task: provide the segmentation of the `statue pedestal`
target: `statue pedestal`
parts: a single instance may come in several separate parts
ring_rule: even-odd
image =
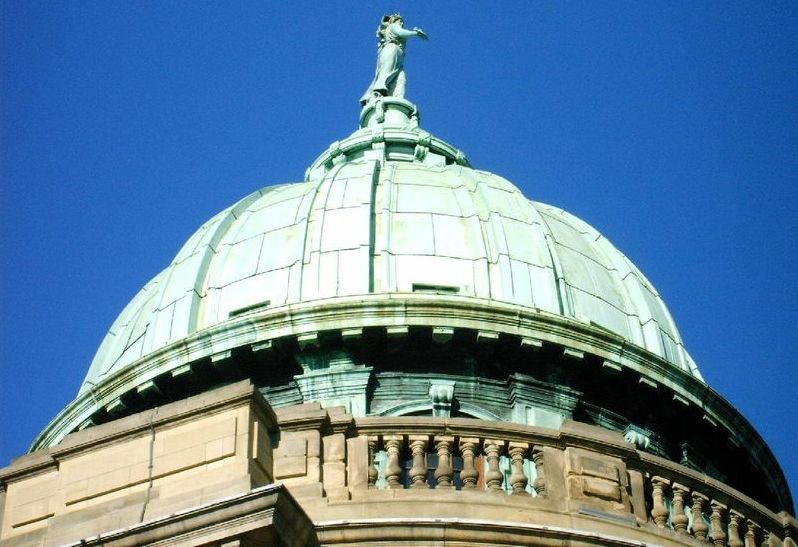
[[[404,99],[393,97],[382,97],[370,99],[362,109],[360,117],[360,128],[373,128],[380,125],[388,125],[404,127],[418,127],[419,119],[419,113],[416,105]]]

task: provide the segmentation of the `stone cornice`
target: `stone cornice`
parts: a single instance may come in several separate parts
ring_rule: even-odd
[[[565,544],[637,547],[656,545],[646,540],[637,540],[610,534],[579,529],[527,523],[471,518],[407,518],[381,518],[323,521],[315,523],[320,542],[326,545],[363,541],[373,537],[375,529],[399,541],[404,539],[433,544],[443,541],[477,545],[492,545],[499,544],[560,546]]]

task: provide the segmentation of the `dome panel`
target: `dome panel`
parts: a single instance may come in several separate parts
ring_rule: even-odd
[[[460,257],[473,260],[486,258],[485,248],[478,218],[474,216],[466,217],[456,217],[432,214],[432,218],[434,246],[435,254],[439,256]]]
[[[544,233],[540,228],[540,224],[524,222],[510,218],[501,217],[501,223],[506,244],[507,254],[513,258],[539,267],[552,267],[551,257]]]
[[[389,232],[383,235],[387,244],[383,250],[394,255],[435,255],[435,241],[433,227],[433,216],[427,213],[393,213],[390,217]]]
[[[406,255],[408,256],[396,256],[397,286],[397,292],[413,292],[414,288],[426,286],[451,287],[458,289],[458,294],[486,298],[490,296],[477,293],[473,260],[440,256]]]

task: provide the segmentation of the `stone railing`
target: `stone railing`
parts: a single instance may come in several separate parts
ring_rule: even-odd
[[[491,492],[503,494],[519,501],[529,499],[530,507],[622,522],[677,543],[697,541],[713,544],[717,547],[794,547],[798,531],[795,518],[784,512],[775,513],[727,485],[680,465],[637,450],[617,433],[574,422],[567,423],[559,430],[471,419],[419,417],[356,417],[345,433],[348,441],[367,445],[361,457],[360,485],[350,482],[350,500],[357,500],[359,491],[373,492],[369,499],[383,491],[407,490],[416,492],[433,491]],[[494,496],[488,503],[501,502]]]
[[[431,488],[440,489],[504,491],[510,494],[526,496],[545,496],[546,484],[542,448],[533,446],[529,443],[447,435],[406,435],[389,434],[368,436],[369,460],[368,475],[368,489]],[[403,466],[403,455],[408,455],[411,467]]]
[[[786,545],[795,545],[798,530],[795,518],[784,512],[774,513],[751,499],[721,483],[691,470],[643,453],[640,460],[641,467],[646,469],[646,487],[651,496],[648,506],[650,521],[655,526],[679,536],[694,538],[702,542],[709,542],[718,547],[758,547]]]

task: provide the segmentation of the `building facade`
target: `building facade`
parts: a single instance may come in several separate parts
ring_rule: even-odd
[[[777,461],[754,428],[701,378],[661,297],[644,275],[598,231],[562,209],[528,200],[509,180],[471,167],[464,153],[419,127],[419,108],[398,95],[367,99],[357,132],[332,145],[309,166],[304,182],[264,187],[213,217],[188,240],[171,264],[149,282],[121,313],[98,350],[77,397],[39,434],[32,451],[1,471],[3,545],[327,545],[635,545],[792,546],[798,536],[792,498]]]

